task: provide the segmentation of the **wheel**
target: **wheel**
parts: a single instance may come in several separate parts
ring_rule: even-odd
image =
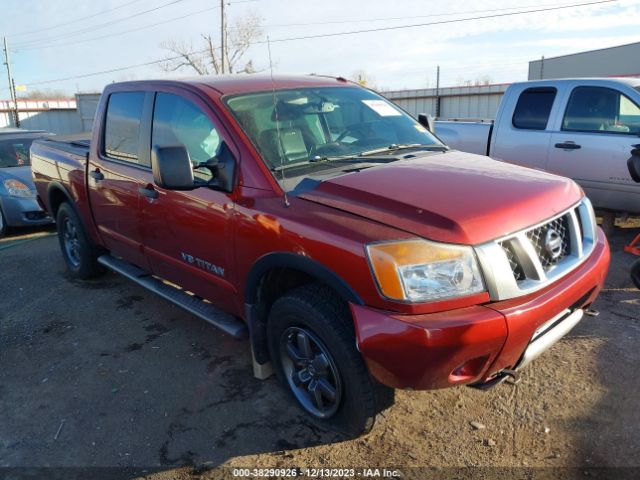
[[[633,264],[631,268],[631,278],[636,288],[640,289],[640,258],[633,263]]]
[[[291,291],[277,300],[270,310],[267,329],[270,354],[276,375],[305,411],[324,425],[352,437],[356,437],[371,430],[375,420],[377,399],[392,390],[375,383],[370,376],[362,358],[357,349],[351,318],[347,305],[331,290],[319,284],[309,284]]]
[[[65,262],[70,273],[75,277],[82,279],[87,279],[95,277],[103,273],[104,269],[97,261],[99,250],[90,240],[79,217],[71,205],[65,202],[61,204],[58,210],[56,220],[57,225],[59,242]]]
[[[8,234],[9,230],[9,226],[8,226],[4,217],[4,215],[1,208],[0,209],[0,238],[3,237]]]

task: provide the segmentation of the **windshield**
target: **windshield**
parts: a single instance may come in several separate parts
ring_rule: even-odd
[[[271,169],[276,170],[316,160],[355,156],[365,152],[396,145],[443,145],[410,116],[385,99],[366,89],[355,87],[326,87],[322,88],[306,88],[236,95],[227,99],[226,103]]]
[[[25,139],[13,138],[11,139],[0,140],[0,168],[15,167],[30,165],[30,161],[29,152],[33,139]]]

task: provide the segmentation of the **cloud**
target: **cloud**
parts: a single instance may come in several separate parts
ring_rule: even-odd
[[[487,0],[453,3],[449,0],[433,0],[428,2],[373,0],[325,0],[321,2],[284,2],[280,0],[263,0],[259,2],[230,4],[228,11],[231,19],[251,9],[263,16],[265,25],[343,21],[353,19],[359,22],[285,27],[267,27],[266,31],[274,41],[272,48],[277,71],[304,73],[312,72],[347,75],[360,68],[389,88],[413,87],[418,88],[435,82],[435,66],[441,64],[443,84],[453,84],[458,79],[489,75],[495,82],[526,79],[528,61],[544,55],[552,56],[636,41],[640,41],[640,34],[635,35],[640,14],[640,0],[628,0],[554,11],[387,31],[287,42],[274,42],[279,39],[321,33],[333,33],[351,30],[437,21],[474,16],[506,13],[505,8],[533,9],[553,5],[569,4],[570,0],[559,1],[513,0],[499,3]],[[142,16],[122,21],[111,27],[68,38],[76,41],[67,46],[14,54],[14,70],[18,83],[29,83],[46,79],[80,75],[158,59],[167,54],[158,46],[163,39],[172,38],[199,43],[200,33],[217,32],[219,11],[214,11],[120,36],[84,43],[83,39],[160,22],[211,6],[210,0],[185,0],[179,4]],[[15,33],[19,26],[33,30],[111,9],[127,2],[123,0],[105,0],[99,3],[70,0],[43,2],[32,0],[3,0],[3,14],[0,18],[0,30]],[[161,77],[167,75],[154,65],[108,75],[76,79],[46,86],[53,88],[100,90],[104,84],[124,76],[140,78]],[[62,34],[114,19],[122,18],[153,6],[141,0],[129,6],[62,28],[10,38],[15,43]],[[252,46],[251,53],[258,68],[267,68],[266,44]],[[5,75],[0,75],[0,88],[6,85]],[[370,18],[390,20],[370,22],[362,21]],[[29,24],[22,22],[28,9]]]

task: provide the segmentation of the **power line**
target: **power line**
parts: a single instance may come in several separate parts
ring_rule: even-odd
[[[214,6],[174,18],[122,31],[79,40],[72,40],[67,42],[52,44],[27,46],[22,48],[14,49],[16,53],[27,51],[56,48],[75,44],[79,42],[85,43],[94,41],[123,35],[129,33],[151,28],[183,19],[191,16],[221,8],[218,6]],[[307,26],[350,23],[355,22],[360,23],[393,20],[404,20],[414,18],[427,18],[477,13],[482,11],[486,12],[490,12],[512,10],[542,6],[539,4],[516,7],[484,10],[478,10],[446,13],[407,17],[384,18],[352,20],[301,23],[283,24],[268,24],[263,27],[284,27]],[[228,2],[228,4],[235,3],[245,3],[249,1],[259,1],[257,0],[240,0],[233,2]],[[228,26],[227,29],[233,29],[238,27]],[[547,4],[549,6],[556,4]]]
[[[72,37],[103,28],[122,21],[149,13],[174,4],[179,3],[186,0],[173,0],[173,1],[145,11],[137,13],[133,15],[93,26],[65,34],[48,38],[28,41],[18,44],[17,52],[70,45],[76,43],[76,40],[52,45],[45,44],[48,42]],[[214,6],[164,21],[138,27],[121,32],[113,33],[87,39],[81,39],[77,42],[87,42],[120,35],[153,27],[182,19],[205,12],[220,8],[220,6]],[[230,2],[226,2],[226,5],[243,3],[256,2],[261,0],[237,0]]]
[[[560,6],[556,3],[549,3],[545,4],[537,3],[533,5],[525,5],[510,7],[491,9],[487,9],[463,11],[424,15],[417,15],[398,17],[370,18],[371,19],[357,19],[339,20],[316,22],[293,23],[283,24],[265,24],[264,27],[276,28],[285,27],[308,26],[357,23],[363,23],[385,21],[392,21],[412,19],[423,18],[429,18],[447,16],[462,15],[485,12],[497,12],[502,11],[523,9],[537,7],[551,7]]]
[[[271,40],[272,43],[331,37],[348,35],[413,28],[437,25],[448,24],[487,19],[553,11],[557,10],[617,2],[617,0],[598,0],[596,1],[544,8],[535,9],[523,11],[464,18],[414,24],[375,28],[341,32],[330,33],[275,39]],[[184,54],[173,57],[165,58],[153,61],[97,72],[63,78],[40,81],[27,84],[28,86],[32,86],[83,78],[126,70],[156,64],[181,58],[184,58]],[[204,53],[208,49],[204,49],[186,53],[186,55],[190,55]],[[266,41],[259,41],[251,43],[253,45],[266,43]]]
[[[573,4],[561,6],[545,8],[516,12],[488,15],[458,19],[445,20],[434,22],[406,25],[384,27],[332,33],[309,35],[291,38],[275,39],[271,42],[283,42],[295,40],[301,40],[339,36],[395,30],[420,27],[456,23],[476,20],[505,17],[532,13],[536,13],[571,8],[616,2],[619,0],[599,0],[590,2]],[[265,43],[264,41],[254,43]]]
[[[165,21],[157,22],[126,30],[119,32],[111,33],[85,39],[67,41],[67,42],[43,45],[36,45],[21,47],[23,48],[11,49],[16,53],[28,51],[47,49],[77,44],[81,42],[86,43],[107,38],[115,37],[130,33],[147,29],[170,23],[203,13],[218,9],[221,7],[217,5],[212,7],[207,8],[192,12],[178,17],[174,17]],[[255,2],[260,0],[239,0],[232,2],[227,2],[227,5],[241,3]]]
[[[512,7],[493,9],[463,11],[406,17],[392,17],[384,18],[344,20],[316,22],[281,24],[267,24],[262,26],[266,28],[275,27],[286,27],[309,26],[354,23],[360,23],[384,21],[391,21],[421,18],[428,18],[469,14],[481,12],[494,12],[523,9],[535,7],[556,6],[556,4],[536,4],[534,5],[525,5],[517,7]],[[12,49],[17,53],[36,50],[56,48],[75,44],[79,42],[86,43],[108,38],[120,36],[126,34],[151,28],[176,21],[220,8],[218,5],[200,10],[164,21],[146,25],[122,31],[79,40],[73,40],[61,43],[42,45],[37,45],[27,46],[20,48]],[[259,0],[239,0],[234,2],[228,2],[228,4],[235,3],[239,3],[254,2]],[[227,29],[234,29],[238,27],[228,26]]]
[[[171,0],[171,1],[155,7],[124,17],[88,27],[56,36],[37,39],[23,42],[17,45],[18,49],[21,46],[32,46],[37,44],[46,43],[55,40],[76,36],[88,32],[107,27],[108,26],[137,17],[186,1],[187,0]]]
[[[86,43],[98,40],[122,35],[151,28],[183,19],[213,10],[219,9],[219,6],[215,6],[200,10],[178,17],[172,18],[168,20],[130,29],[123,31],[80,40],[74,40],[62,43],[52,44],[54,45],[35,46],[20,48],[16,50],[16,53],[27,51],[54,48],[76,44],[79,42]]]
[[[109,73],[113,73],[135,68],[152,65],[164,62],[183,58],[183,55],[179,55],[174,57],[169,57],[157,60],[111,69],[102,71],[79,75],[42,81],[31,83],[27,83],[26,86],[35,86],[44,84],[55,83],[70,80],[85,78]],[[190,54],[203,53],[208,50],[202,50],[200,51],[190,52]]]
[[[64,26],[70,25],[81,21],[103,15],[106,13],[110,12],[126,7],[135,3],[138,3],[144,0],[134,0],[120,5],[107,10],[104,10],[100,12],[73,20],[51,26],[29,31],[16,33],[7,36],[11,37],[27,35],[34,33],[40,33],[44,31],[48,31],[54,29]]]

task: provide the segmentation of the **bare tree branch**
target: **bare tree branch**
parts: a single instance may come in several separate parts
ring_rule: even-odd
[[[172,53],[160,66],[164,71],[171,72],[186,69],[194,71],[197,75],[220,74],[223,70],[221,62],[220,46],[215,43],[211,34],[203,34],[204,49],[195,49],[191,43],[187,43],[173,39],[169,39],[161,43],[160,47]],[[261,38],[263,33],[261,25],[262,19],[256,14],[252,12],[236,19],[232,26],[227,27],[225,34],[225,61],[224,70],[229,73],[254,73],[256,70],[251,59],[245,61],[244,58],[252,44]]]

